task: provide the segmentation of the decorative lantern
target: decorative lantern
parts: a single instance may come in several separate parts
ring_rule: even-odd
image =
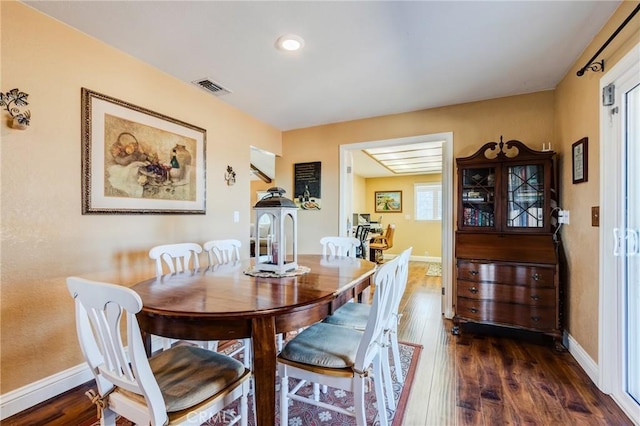
[[[267,190],[268,194],[255,204],[254,208],[256,215],[254,235],[259,237],[261,220],[266,214],[270,220],[269,236],[267,240],[267,255],[260,255],[259,242],[257,238],[255,253],[256,253],[255,270],[266,271],[282,274],[297,269],[297,207],[293,201],[284,197],[285,190],[279,187],[273,187]],[[292,237],[292,248],[291,253],[287,253],[286,238],[288,228]]]

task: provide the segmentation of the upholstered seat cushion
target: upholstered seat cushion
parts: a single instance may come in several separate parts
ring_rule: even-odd
[[[215,395],[237,380],[244,374],[245,368],[242,363],[228,356],[212,351],[197,347],[187,346],[178,346],[161,352],[148,360],[164,398],[167,412],[179,411],[193,406]]]
[[[362,331],[347,327],[324,323],[316,323],[303,331],[286,344],[278,358],[299,363],[331,368],[351,368],[354,364],[358,347],[363,335]]]
[[[382,241],[371,242],[368,246],[372,249],[385,249],[390,248],[386,240]]]
[[[368,320],[371,309],[371,305],[360,303],[346,303],[334,312],[334,314],[326,318],[323,322],[331,324],[350,327],[360,330],[364,330]]]

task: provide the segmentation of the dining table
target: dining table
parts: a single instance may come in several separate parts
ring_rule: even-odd
[[[276,334],[294,331],[322,320],[351,299],[360,300],[363,293],[367,293],[377,264],[368,260],[352,257],[315,255],[298,255],[297,269],[281,277],[255,270],[255,258],[238,262],[211,266],[165,275],[140,282],[131,287],[141,296],[143,306],[137,317],[149,356],[151,352],[151,340],[153,335],[177,339],[204,341],[252,338],[255,413],[257,425],[270,426],[275,425],[277,349]]]

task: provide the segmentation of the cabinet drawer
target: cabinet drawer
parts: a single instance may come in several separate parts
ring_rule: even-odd
[[[528,285],[538,287],[554,287],[554,283],[555,267],[535,266],[531,266],[519,264],[489,263],[466,261],[458,261],[458,279],[476,282],[491,282],[515,285]]]
[[[460,317],[480,322],[501,324],[521,327],[538,330],[550,330],[555,328],[556,324],[556,312],[555,307],[537,306],[530,306],[518,304],[481,300],[469,299],[462,297],[457,297],[456,315]]]
[[[480,283],[471,281],[457,280],[457,296],[467,298],[481,300],[497,300],[508,303],[514,303],[533,306],[544,306],[555,307],[556,301],[556,291],[552,288],[542,288],[527,286],[522,286],[487,283]]]

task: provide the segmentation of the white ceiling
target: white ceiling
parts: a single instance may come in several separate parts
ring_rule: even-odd
[[[618,1],[161,1],[24,1],[29,5],[188,83],[207,77],[231,91],[220,99],[281,130],[287,130],[329,123],[449,105],[555,88],[572,64],[619,5]],[[277,37],[293,32],[305,40],[304,50],[294,54],[281,52],[273,47]]]

